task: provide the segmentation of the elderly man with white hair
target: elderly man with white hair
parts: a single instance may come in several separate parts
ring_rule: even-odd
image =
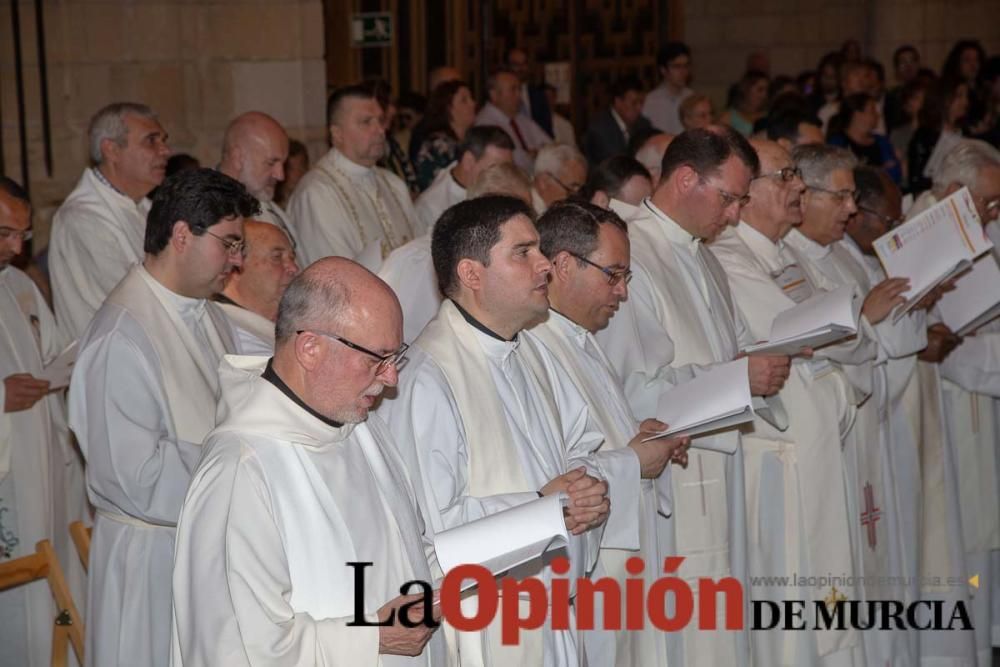
[[[564,144],[549,144],[539,150],[534,163],[532,197],[532,206],[537,214],[541,215],[550,206],[577,193],[586,183],[588,167],[587,159],[577,148]]]
[[[146,218],[150,205],[147,195],[163,181],[169,151],[166,132],[151,109],[142,103],[118,102],[100,109],[91,119],[88,132],[89,156],[94,166],[86,168],[77,185],[56,212],[53,219],[49,255],[55,310],[58,326],[71,340],[79,337],[107,296],[133,265],[142,260]]]
[[[995,320],[967,337],[939,364],[947,439],[953,448],[957,470],[959,502],[966,563],[970,575],[979,574],[985,585],[977,591],[973,589],[973,624],[976,629],[977,652],[981,664],[989,664],[991,646],[1000,636],[1000,588],[995,581],[1000,572],[1000,492],[998,486],[1000,463],[996,445],[1000,436],[1000,339],[1000,321]],[[910,212],[911,217],[964,187],[968,187],[982,222],[995,244],[1000,242],[1000,152],[985,142],[965,140],[948,153],[935,174],[932,189],[919,198]],[[996,258],[988,254],[978,262],[993,262]]]

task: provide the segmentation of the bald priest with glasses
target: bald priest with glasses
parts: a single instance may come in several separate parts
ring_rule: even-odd
[[[69,394],[70,423],[85,457],[88,493],[96,509],[89,573],[86,648],[89,664],[166,666],[169,655],[171,579],[176,521],[191,474],[201,456],[201,443],[215,425],[219,364],[224,355],[238,352],[236,337],[223,312],[209,297],[220,291],[228,274],[242,263],[244,219],[259,213],[258,203],[240,183],[212,169],[184,171],[164,181],[154,197],[145,230],[145,261],[134,266],[111,292],[82,336]]]

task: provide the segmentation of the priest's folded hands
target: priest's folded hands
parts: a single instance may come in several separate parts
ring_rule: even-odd
[[[749,355],[748,372],[751,394],[757,396],[771,396],[781,390],[790,373],[790,357],[781,355]]]
[[[401,595],[389,601],[378,610],[377,614],[380,622],[390,618],[399,619],[401,614],[398,610],[402,605],[411,604],[406,613],[410,620],[411,626],[398,622],[379,627],[379,655],[387,654],[414,657],[419,656],[437,628],[441,618],[441,609],[435,592],[435,603],[432,608],[433,619],[437,623],[431,627],[423,623],[422,607],[419,603],[423,600],[423,595]]]
[[[607,519],[610,512],[610,501],[608,497],[608,483],[588,474],[586,468],[578,467],[551,480],[538,492],[544,496],[565,491],[569,498],[568,506],[564,510],[566,528],[574,535],[579,535],[603,524]]]

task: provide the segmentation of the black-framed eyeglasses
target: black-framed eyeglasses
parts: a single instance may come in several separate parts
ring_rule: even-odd
[[[886,215],[867,207],[858,205],[858,209],[859,211],[876,217],[886,225],[888,229],[892,229],[905,221],[905,217],[901,216],[896,218]]]
[[[632,280],[633,273],[630,269],[622,271],[616,271],[607,267],[604,267],[589,260],[575,253],[567,251],[571,256],[584,263],[601,271],[608,279],[609,286],[617,286],[623,279],[626,285]]]
[[[850,198],[856,205],[861,193],[857,190],[843,190],[835,191],[820,187],[806,184],[807,189],[827,194],[833,198],[839,203],[843,204]]]
[[[33,232],[31,229],[25,230],[19,230],[8,227],[0,226],[0,240],[6,241],[12,239],[19,239],[24,242],[31,240],[33,236]]]
[[[802,178],[802,173],[800,169],[796,167],[785,167],[781,169],[773,172],[759,174],[754,180],[765,178],[777,178],[784,182],[790,182],[797,178]]]
[[[557,177],[553,173],[545,172],[547,176],[548,176],[567,192],[568,195],[574,195],[584,186],[580,185],[574,188],[570,187],[564,183]]]
[[[245,239],[231,240],[227,239],[211,232],[207,228],[199,226],[194,227],[200,230],[204,233],[220,241],[224,246],[230,256],[244,255],[243,254],[246,248]]]
[[[375,367],[375,374],[379,375],[390,366],[394,366],[398,371],[406,359],[405,354],[410,345],[404,342],[397,350],[388,354],[379,354],[333,333],[312,329],[304,330],[296,330],[297,335],[307,332],[313,333],[336,341],[351,349],[365,354],[377,359],[379,363]]]
[[[749,193],[742,195],[731,193],[704,180],[701,183],[717,191],[724,208],[728,208],[737,202],[740,208],[744,207],[751,202],[751,196]]]

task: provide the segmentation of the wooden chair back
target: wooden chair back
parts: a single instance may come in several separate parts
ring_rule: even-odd
[[[69,526],[69,532],[72,539],[85,572],[89,572],[89,556],[92,528],[86,526],[80,521],[74,521]]]

